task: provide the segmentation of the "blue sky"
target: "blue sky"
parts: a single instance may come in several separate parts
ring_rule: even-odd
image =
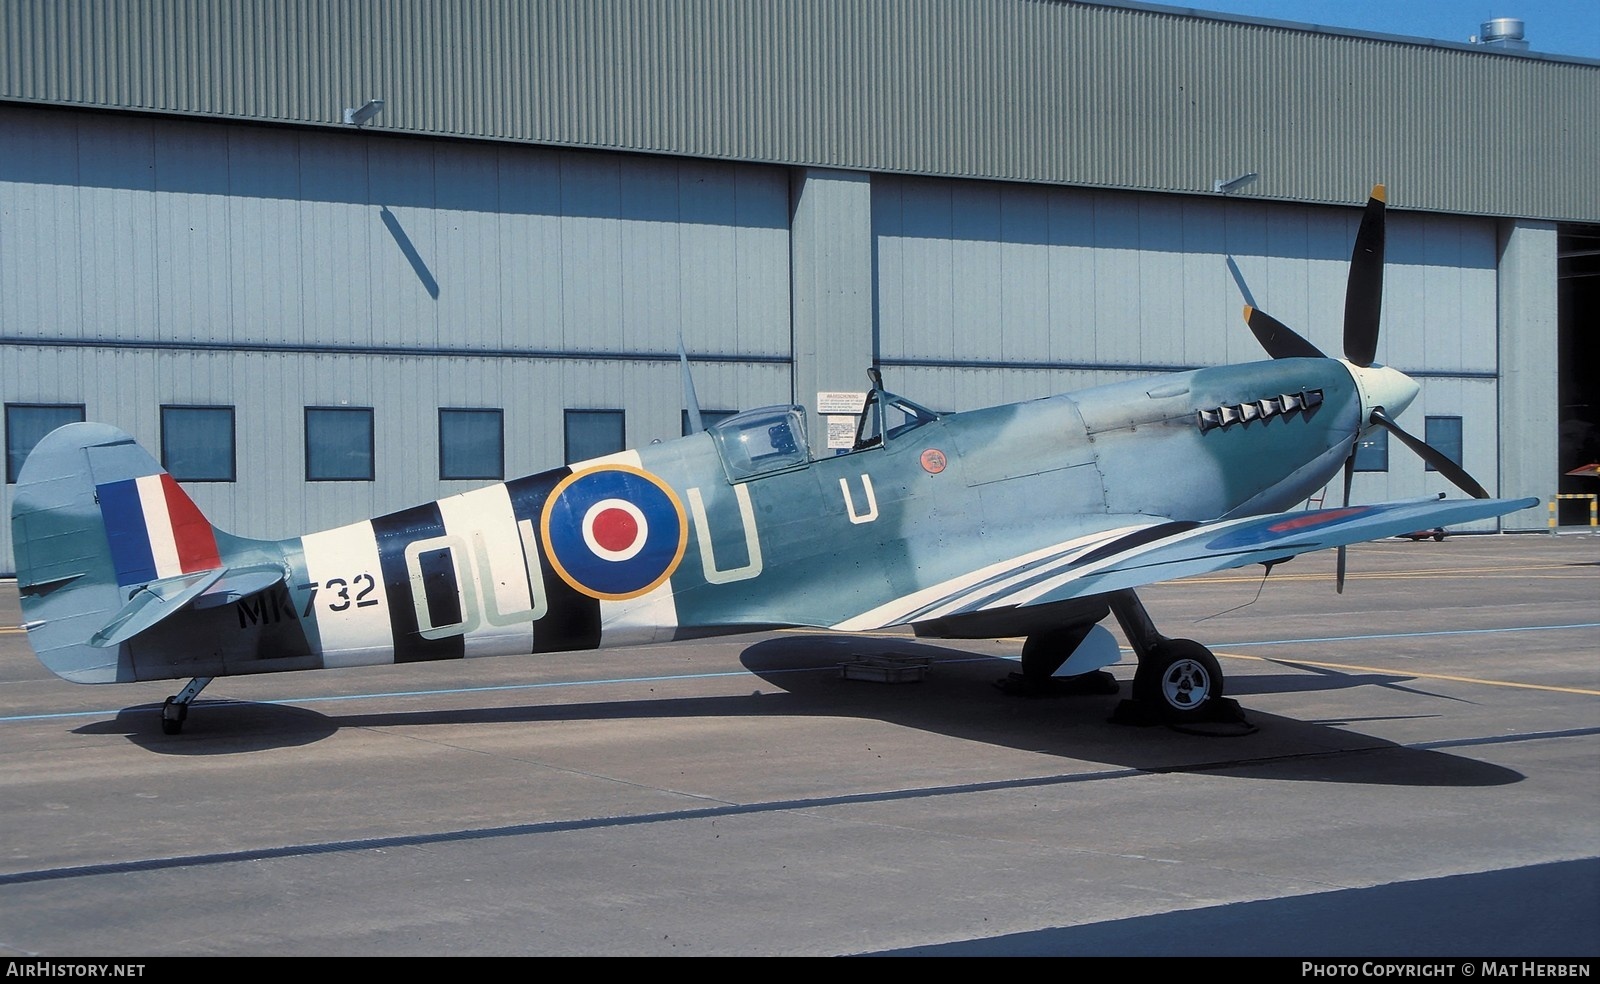
[[[1186,0],[1157,0],[1164,5],[1391,34],[1463,42],[1477,34],[1483,21],[1505,17],[1523,19],[1531,51],[1600,59],[1600,0]]]

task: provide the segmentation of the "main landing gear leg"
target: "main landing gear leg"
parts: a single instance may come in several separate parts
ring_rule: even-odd
[[[175,735],[180,733],[187,716],[188,707],[213,678],[209,677],[198,677],[191,680],[178,694],[167,698],[162,707],[161,727],[164,734]]]
[[[1108,594],[1111,609],[1133,648],[1138,660],[1131,700],[1124,701],[1113,720],[1131,724],[1219,722],[1244,723],[1244,717],[1236,702],[1223,697],[1224,678],[1214,654],[1193,640],[1168,638],[1160,634],[1138,596],[1130,589]]]

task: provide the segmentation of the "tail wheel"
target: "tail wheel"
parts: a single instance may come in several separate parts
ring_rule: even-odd
[[[1133,685],[1134,698],[1158,709],[1164,719],[1170,722],[1193,721],[1204,717],[1223,694],[1223,676],[1215,656],[1197,642],[1181,639],[1164,639],[1139,662]]]

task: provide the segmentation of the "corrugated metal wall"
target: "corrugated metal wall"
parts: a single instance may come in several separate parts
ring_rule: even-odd
[[[1255,359],[1261,355],[1238,317],[1243,293],[1333,351],[1355,210],[1371,179],[1388,180],[1394,205],[1382,358],[1423,377],[1425,391],[1406,423],[1437,413],[1464,417],[1467,468],[1488,481],[1508,455],[1493,444],[1500,417],[1521,426],[1554,401],[1553,345],[1519,341],[1518,389],[1506,390],[1505,342],[1554,317],[1554,259],[1535,249],[1508,276],[1495,239],[1510,225],[1554,241],[1546,214],[1599,218],[1596,65],[1192,18],[1167,10],[1011,0],[475,3],[149,0],[59,4],[20,0],[0,6],[0,389],[4,402],[80,403],[158,451],[162,403],[236,405],[238,483],[193,485],[199,504],[237,533],[274,536],[370,515],[466,487],[435,479],[438,406],[504,407],[508,475],[559,461],[562,407],[625,408],[629,444],[677,433],[677,332],[696,356],[700,399],[709,410],[809,399],[809,389],[857,389],[868,349],[882,356],[890,387],[938,408],[963,408],[1078,388],[1147,370]],[[343,404],[376,408],[377,481],[304,484],[303,406]],[[1358,479],[1361,498],[1422,495],[1440,484],[1398,447],[1389,474]],[[1526,482],[1544,481],[1543,438],[1509,430]],[[361,132],[337,123],[343,108],[377,95],[389,106]],[[1258,169],[1249,197],[1213,195],[1212,180]],[[0,571],[9,566],[9,529],[0,529]]]
[[[622,409],[629,445],[679,435],[679,332],[696,360],[697,391],[706,409],[732,409],[790,400],[789,175],[784,169],[734,163],[397,138],[0,106],[0,368],[0,403],[84,403],[87,419],[114,422],[159,455],[161,404],[235,406],[237,483],[190,483],[195,499],[219,525],[243,535],[280,536],[346,522],[483,484],[438,481],[438,407],[503,408],[508,478],[562,463],[564,408]],[[374,482],[304,483],[304,406],[372,406],[378,457]],[[0,572],[11,570],[10,528],[0,528]],[[9,516],[13,485],[4,485],[0,511]]]
[[[373,129],[863,170],[1209,194],[1214,180],[1256,170],[1251,197],[1322,203],[1358,203],[1371,182],[1386,181],[1399,208],[1578,221],[1600,220],[1600,63],[1339,33],[1313,33],[1271,23],[1189,16],[1182,9],[1026,0],[566,0],[531,4],[514,0],[97,0],[16,0],[0,6],[0,99],[339,126],[343,109],[376,97],[387,102]]]
[[[1339,353],[1349,257],[1361,210],[1019,185],[882,177],[874,180],[881,351],[886,364],[936,362],[971,368],[1093,367],[1110,372],[1150,372],[1253,360],[1263,354],[1241,317],[1247,301],[1274,314],[1326,351]],[[1383,327],[1378,361],[1437,374],[1492,375],[1496,369],[1496,221],[1482,218],[1394,213],[1389,220]]]
[[[8,337],[142,340],[173,344],[434,348],[527,353],[674,354],[681,326],[692,351],[775,358],[788,357],[788,175],[779,169],[711,162],[419,140],[351,140],[344,134],[0,108],[0,174],[12,206],[0,231],[8,259],[0,268],[0,320]]]

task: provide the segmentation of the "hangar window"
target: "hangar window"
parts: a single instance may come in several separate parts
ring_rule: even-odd
[[[16,483],[24,460],[38,442],[50,432],[63,425],[86,420],[84,404],[5,404],[6,446],[6,483]]]
[[[161,407],[161,444],[162,466],[176,479],[183,481],[233,482],[236,478],[234,408],[226,406],[187,406],[165,405]]]
[[[1428,416],[1425,420],[1425,442],[1442,453],[1453,463],[1460,466],[1463,460],[1462,435],[1462,418],[1458,416]],[[1432,463],[1426,463],[1425,471],[1438,471]]]
[[[567,409],[565,413],[565,459],[568,463],[585,461],[622,451],[625,446],[625,419],[623,410],[593,409]]]
[[[499,480],[504,478],[503,426],[503,412],[498,409],[440,408],[439,413],[439,476],[441,480]]]
[[[305,411],[306,481],[373,481],[375,460],[373,414],[372,408],[328,407],[307,407]]]
[[[1354,464],[1354,471],[1375,472],[1384,472],[1388,470],[1388,431],[1374,427],[1372,431],[1358,438]]]

